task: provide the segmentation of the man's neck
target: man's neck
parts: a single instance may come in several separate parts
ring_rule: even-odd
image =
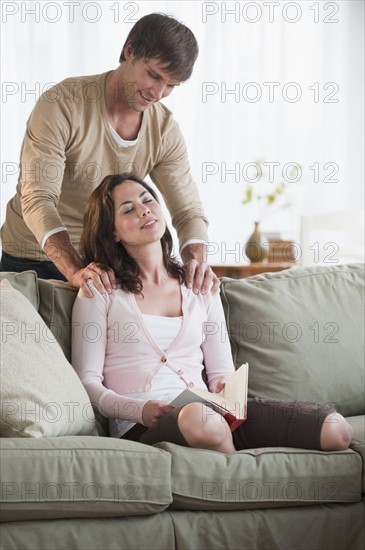
[[[121,69],[120,67],[107,75],[105,86],[105,103],[108,120],[112,126],[121,137],[126,140],[132,140],[136,139],[142,123],[143,113],[137,112],[128,106],[123,100],[123,91],[121,88],[121,79],[120,77]]]

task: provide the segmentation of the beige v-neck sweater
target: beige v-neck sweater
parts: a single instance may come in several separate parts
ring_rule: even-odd
[[[52,230],[61,227],[68,230],[72,244],[78,251],[84,208],[88,197],[106,175],[129,171],[133,171],[143,178],[149,175],[160,191],[168,208],[181,245],[191,239],[208,240],[207,229],[208,223],[203,210],[197,188],[191,176],[185,143],[177,123],[173,120],[172,113],[161,103],[154,104],[144,112],[138,142],[130,147],[119,148],[112,136],[107,119],[104,91],[107,72],[99,75],[70,78],[63,81],[47,91],[40,97],[29,118],[21,152],[20,174],[15,195],[8,203],[5,223],[1,231],[3,250],[13,256],[39,260],[47,259],[40,246],[43,237]]]

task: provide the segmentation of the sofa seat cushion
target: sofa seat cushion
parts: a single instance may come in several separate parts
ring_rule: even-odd
[[[1,440],[2,454],[1,466],[2,480],[1,505],[2,521],[16,521],[64,518],[107,517],[147,515],[163,511],[171,503],[171,455],[162,450],[137,443],[119,439],[87,436],[74,437],[66,436],[57,438],[25,439],[10,438]]]
[[[359,453],[362,458],[362,491],[365,495],[365,415],[359,415],[361,416],[347,417],[346,419],[352,427],[353,431],[353,436],[350,448]]]
[[[156,445],[172,454],[172,480],[173,508],[178,509],[203,510],[229,510],[282,507],[335,502],[355,502],[361,500],[362,462],[360,455],[352,450],[333,452],[310,451],[302,449],[284,448],[265,448],[240,451],[230,455],[212,451],[182,447],[171,443],[163,442]]]
[[[364,264],[354,264],[324,267],[295,268],[277,273],[268,273],[240,280],[224,278],[221,287],[221,294],[234,360],[236,367],[247,361],[250,367],[249,376],[249,396],[291,401],[296,400],[335,404],[338,411],[346,417],[365,414],[364,341]],[[226,337],[226,330],[222,327],[222,337]]]

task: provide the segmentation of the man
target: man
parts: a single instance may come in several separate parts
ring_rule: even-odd
[[[110,291],[115,285],[114,272],[105,271],[95,264],[85,265],[78,252],[84,206],[90,194],[106,175],[130,171],[144,178],[148,174],[163,195],[179,237],[181,255],[185,265],[188,286],[204,293],[213,285],[213,291],[218,288],[219,281],[204,260],[207,237],[207,223],[196,186],[191,177],[185,144],[178,126],[169,110],[158,102],[190,77],[198,54],[198,45],[192,32],[173,18],[162,14],[149,14],[138,21],[131,30],[124,44],[118,69],[98,75],[66,79],[43,94],[30,115],[22,148],[20,175],[15,196],[8,203],[6,220],[2,228],[2,270],[17,271],[35,269],[40,277],[65,279],[76,287],[82,287],[86,295],[92,295],[86,281],[91,279],[100,292]]]

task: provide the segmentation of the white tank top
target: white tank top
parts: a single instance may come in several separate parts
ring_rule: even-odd
[[[140,393],[135,392],[126,394],[129,397],[142,398],[146,400],[157,400],[169,403],[186,388],[186,384],[174,371],[163,365],[153,379],[150,390]],[[181,329],[183,321],[183,317],[168,317],[142,314],[143,319],[152,338],[162,350],[166,350],[178,335]],[[136,424],[127,420],[116,420],[112,419],[110,422],[110,435],[113,437],[119,437],[125,433]]]

